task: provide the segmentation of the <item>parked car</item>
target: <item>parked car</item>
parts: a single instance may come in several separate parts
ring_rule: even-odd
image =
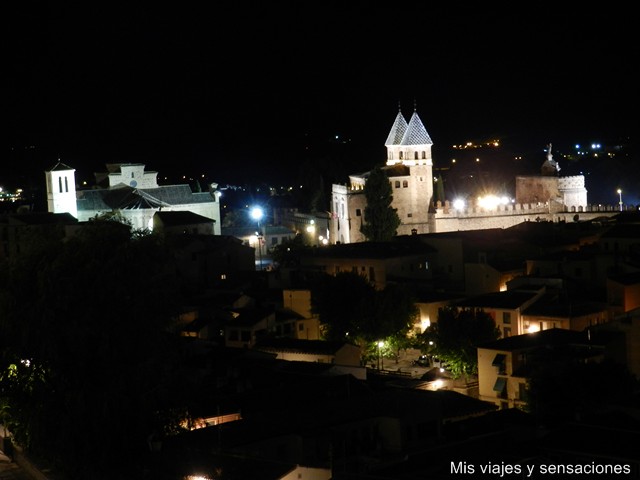
[[[426,355],[420,355],[417,359],[413,361],[414,365],[425,367],[431,366],[430,365],[430,361],[428,356]]]

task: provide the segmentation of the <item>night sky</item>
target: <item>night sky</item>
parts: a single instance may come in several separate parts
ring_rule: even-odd
[[[271,181],[291,181],[306,157],[328,155],[332,148],[343,148],[340,164],[349,174],[385,160],[384,142],[400,105],[408,120],[415,106],[434,143],[434,164],[438,166],[438,147],[496,136],[524,151],[536,149],[544,162],[543,147],[551,141],[559,150],[579,141],[612,144],[631,137],[631,114],[638,110],[636,62],[639,57],[633,14],[621,10],[560,13],[532,4],[518,10],[523,13],[431,9],[426,2],[404,2],[394,7],[375,7],[373,2],[155,2],[106,3],[90,2],[69,6],[52,3],[46,8],[20,3],[7,18],[9,42],[4,109],[9,125],[0,174],[0,183],[31,175],[39,179],[58,158],[87,176],[102,169],[107,162],[142,162],[162,175],[206,175],[221,183],[241,182],[259,176]]]

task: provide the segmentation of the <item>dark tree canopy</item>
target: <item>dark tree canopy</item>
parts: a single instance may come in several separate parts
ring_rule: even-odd
[[[626,366],[607,361],[600,363],[585,363],[576,361],[576,357],[571,355],[563,355],[561,351],[541,350],[527,360],[533,365],[530,374],[527,392],[527,402],[529,411],[535,415],[541,423],[551,423],[573,421],[577,418],[600,413],[603,405],[622,404],[638,390],[639,382],[629,372]]]
[[[350,339],[354,341],[366,330],[366,326],[372,324],[373,307],[375,294],[375,290],[364,277],[356,273],[348,272],[340,272],[335,275],[324,275],[317,279],[311,290],[312,311],[318,315],[323,328],[325,339],[330,340],[343,341]]]
[[[433,353],[449,364],[450,370],[454,377],[477,374],[477,345],[499,339],[500,332],[491,316],[487,313],[480,309],[459,309],[455,307],[444,307],[439,310],[437,323],[433,324],[418,337],[423,351]],[[431,346],[429,342],[434,342]]]
[[[392,187],[386,174],[380,167],[376,167],[371,171],[364,188],[364,192],[367,204],[364,213],[364,222],[361,227],[361,231],[369,241],[388,241],[392,239],[396,236],[398,228],[401,222],[396,209],[391,206],[393,200]]]
[[[349,341],[361,345],[365,356],[380,340],[393,347],[388,350],[406,348],[408,333],[413,323],[418,311],[412,296],[400,285],[390,284],[382,290],[376,290],[364,276],[350,272],[339,272],[335,276],[325,275],[319,279],[312,289],[312,311],[319,315],[326,340]]]
[[[151,433],[170,426],[159,422],[159,414],[180,405],[180,393],[184,387],[175,357],[177,336],[170,332],[180,301],[171,256],[157,236],[133,236],[129,227],[116,222],[96,220],[83,227],[65,242],[56,241],[37,245],[8,264],[0,286],[0,338],[2,350],[0,369],[0,398],[6,410],[4,418],[16,440],[35,456],[52,463],[70,479],[136,478],[135,465],[148,449],[147,440]]]

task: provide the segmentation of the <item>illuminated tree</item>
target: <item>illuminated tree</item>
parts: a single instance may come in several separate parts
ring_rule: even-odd
[[[487,313],[480,309],[460,309],[451,306],[439,309],[437,323],[433,324],[424,332],[418,336],[418,346],[424,353],[435,354],[443,361],[447,363],[452,374],[455,378],[477,374],[477,345],[483,343],[499,339],[500,332],[491,316]]]
[[[371,355],[377,355],[377,343],[382,340],[387,347],[384,352],[393,352],[397,355],[399,349],[408,347],[407,336],[417,314],[417,308],[412,298],[403,287],[391,284],[382,290],[376,290],[364,276],[350,272],[340,272],[334,276],[326,275],[320,277],[312,289],[312,311],[318,314],[327,340],[349,341],[362,345],[365,357],[368,351]]]

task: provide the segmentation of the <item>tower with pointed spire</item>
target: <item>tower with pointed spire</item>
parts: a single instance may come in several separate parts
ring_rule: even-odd
[[[432,141],[418,114],[414,103],[414,110],[408,123],[403,115],[400,106],[385,143],[387,154],[386,162],[382,169],[386,174],[392,187],[392,207],[396,209],[401,222],[397,230],[398,236],[500,228],[508,228],[526,221],[563,221],[602,216],[602,209],[588,204],[584,176],[580,175],[564,177],[558,175],[560,168],[551,155],[551,144],[548,145],[547,160],[544,165],[542,175],[516,176],[515,203],[499,204],[494,206],[474,205],[457,206],[450,198],[435,202],[432,153]],[[364,190],[370,171],[350,175],[348,185],[336,184],[332,185],[330,235],[332,243],[354,243],[367,241],[361,231],[366,204]]]
[[[400,230],[405,234],[409,234],[414,230],[421,233],[426,233],[429,229],[425,226],[429,221],[430,206],[433,196],[433,164],[431,150],[433,143],[417,112],[415,103],[414,110],[408,124],[404,118],[400,108],[393,125],[385,143],[387,150],[387,159],[386,166],[390,177],[394,175],[392,183],[394,200],[394,206],[398,211],[402,223]]]
[[[382,168],[388,176],[393,192],[393,208],[396,208],[401,221],[397,235],[406,235],[414,233],[429,233],[432,213],[431,205],[433,196],[433,164],[431,150],[433,143],[414,105],[414,110],[408,123],[403,115],[400,106],[394,122],[385,142],[387,153],[386,163]],[[364,196],[364,188],[369,172],[350,175],[348,186],[334,185],[332,191],[332,238],[341,243],[350,243],[364,241],[360,228],[364,220],[363,214],[366,203]]]

